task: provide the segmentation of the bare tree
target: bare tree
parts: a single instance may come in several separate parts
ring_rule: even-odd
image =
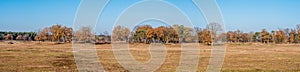
[[[238,43],[242,41],[243,41],[243,40],[242,36],[243,32],[239,30],[235,30],[237,31],[234,31],[234,36],[235,40],[234,38],[235,42],[239,42]]]
[[[16,40],[22,40],[23,35],[22,37],[22,35],[18,35],[16,38]]]
[[[220,33],[218,32],[223,30],[223,26],[222,28],[221,24],[214,22],[210,23],[209,23],[207,27],[212,33]]]
[[[207,29],[208,29],[212,32],[211,33],[212,38],[211,36],[213,43],[218,44],[223,42],[226,41],[226,35],[222,35],[226,33],[226,32],[223,31],[224,28],[223,27],[220,23],[212,22],[213,23],[209,23]]]
[[[174,24],[173,27],[178,35],[179,39],[179,42],[184,42],[193,41],[191,40],[192,38],[192,34],[191,36],[193,29],[188,27],[183,27],[185,26],[181,25]]]
[[[29,40],[29,34],[26,34],[22,36],[22,39],[25,41]]]
[[[244,42],[250,42],[252,37],[252,35],[248,33],[243,33],[242,36],[242,42],[246,43]]]
[[[45,28],[38,32],[38,33],[37,37],[36,35],[34,39],[37,41],[43,41],[48,40],[50,35],[49,32],[49,28],[45,27],[47,28]]]
[[[90,27],[83,27],[81,28],[75,32],[74,36],[74,40],[77,42],[92,42],[92,41],[95,37],[93,36],[95,36],[92,32]]]
[[[130,30],[128,28],[124,27],[117,25],[119,26],[116,26],[113,30],[112,37],[112,41],[118,41],[116,42],[121,41],[128,41],[129,33],[130,35]]]
[[[5,40],[13,40],[13,34],[8,34],[4,36]]]

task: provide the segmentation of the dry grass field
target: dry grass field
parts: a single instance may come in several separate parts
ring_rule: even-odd
[[[58,72],[70,72],[77,71],[75,61],[73,57],[72,48],[72,44],[56,44],[48,42],[44,43],[34,42],[16,42],[13,44],[7,44],[7,42],[0,42],[0,72],[13,72],[17,71],[30,72],[39,72],[43,71]],[[278,45],[270,44],[227,44],[227,49],[225,59],[222,70],[224,72],[255,72],[260,71],[267,72],[276,72],[280,71],[289,72],[295,72],[300,71],[300,45],[294,44],[276,44]],[[112,49],[110,44],[105,44],[101,45],[96,45],[97,50],[100,61],[106,71],[113,72],[121,72],[128,71],[120,65],[114,57]],[[167,71],[175,71],[178,65],[180,56],[180,45],[174,44],[176,45],[166,45],[167,49],[167,54],[166,59],[164,63],[156,72]],[[144,62],[150,59],[150,54],[148,51],[148,44],[131,44],[130,46],[131,52],[135,58],[139,61]],[[200,53],[201,57],[199,63],[198,71],[202,72],[206,70],[210,57],[211,46],[205,46],[200,44],[201,51]]]

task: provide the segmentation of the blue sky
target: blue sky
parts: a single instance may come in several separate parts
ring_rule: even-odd
[[[239,29],[246,32],[255,31],[259,31],[264,28],[269,29],[267,30],[282,28],[294,28],[296,24],[300,24],[300,0],[216,0],[219,6],[224,19],[226,30],[235,30]],[[36,31],[44,27],[48,27],[56,23],[72,27],[76,12],[78,7],[80,3],[80,0],[0,0],[0,31]],[[118,16],[129,6],[140,0],[111,0],[106,7],[101,15],[98,23],[96,27],[96,32],[110,31],[113,27],[113,25]],[[194,24],[201,27],[205,27],[205,20],[202,14],[192,2],[188,0],[166,0],[180,9],[189,17]]]
[[[218,3],[221,9],[223,15],[227,30],[240,29],[244,31],[260,31],[259,29],[265,28],[271,30],[269,29],[288,28],[295,28],[295,24],[300,24],[300,4],[299,6],[300,0],[218,0]]]

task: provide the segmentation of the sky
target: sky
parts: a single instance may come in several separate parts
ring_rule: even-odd
[[[238,29],[245,32],[256,31],[260,31],[264,28],[268,30],[272,30],[288,28],[295,28],[295,24],[300,24],[300,0],[217,0],[217,3],[220,8],[221,14],[222,14],[226,30],[226,31]],[[0,0],[0,31],[37,31],[44,27],[48,27],[54,24],[60,24],[65,26],[72,27],[76,14],[78,8],[80,4],[80,0]],[[119,16],[129,7],[133,5],[140,0],[111,0],[103,10],[102,14],[99,17],[98,23],[96,26],[96,32],[100,33],[106,31],[110,32]],[[182,13],[188,17],[193,24],[200,27],[205,28],[206,22],[204,17],[201,12],[193,2],[189,0],[166,0],[166,1],[182,11]]]

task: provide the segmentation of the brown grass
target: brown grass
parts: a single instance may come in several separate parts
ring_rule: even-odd
[[[73,57],[72,48],[72,44],[56,44],[48,42],[44,43],[34,42],[14,42],[14,44],[7,44],[7,42],[0,42],[0,72],[23,71],[37,72],[42,71],[49,71],[68,72],[77,71],[75,62]],[[300,45],[296,44],[282,44],[278,45],[272,44],[227,44],[227,48],[226,57],[223,65],[222,72],[232,72],[239,71],[249,72],[266,71],[284,71],[293,72],[300,71]],[[101,45],[96,45],[98,53],[99,59],[105,70],[110,72],[112,71],[117,72],[122,71],[128,71],[118,63],[114,57],[112,49],[110,44],[105,44]],[[176,68],[179,64],[180,52],[180,45],[177,44],[173,45],[166,45],[168,52],[164,64],[156,71],[176,71]],[[136,59],[141,62],[147,62],[150,58],[150,54],[148,50],[149,44],[131,44],[130,47],[131,52]],[[205,71],[207,67],[210,57],[210,46],[205,46],[200,44],[201,52],[201,57],[199,63],[198,71]]]

